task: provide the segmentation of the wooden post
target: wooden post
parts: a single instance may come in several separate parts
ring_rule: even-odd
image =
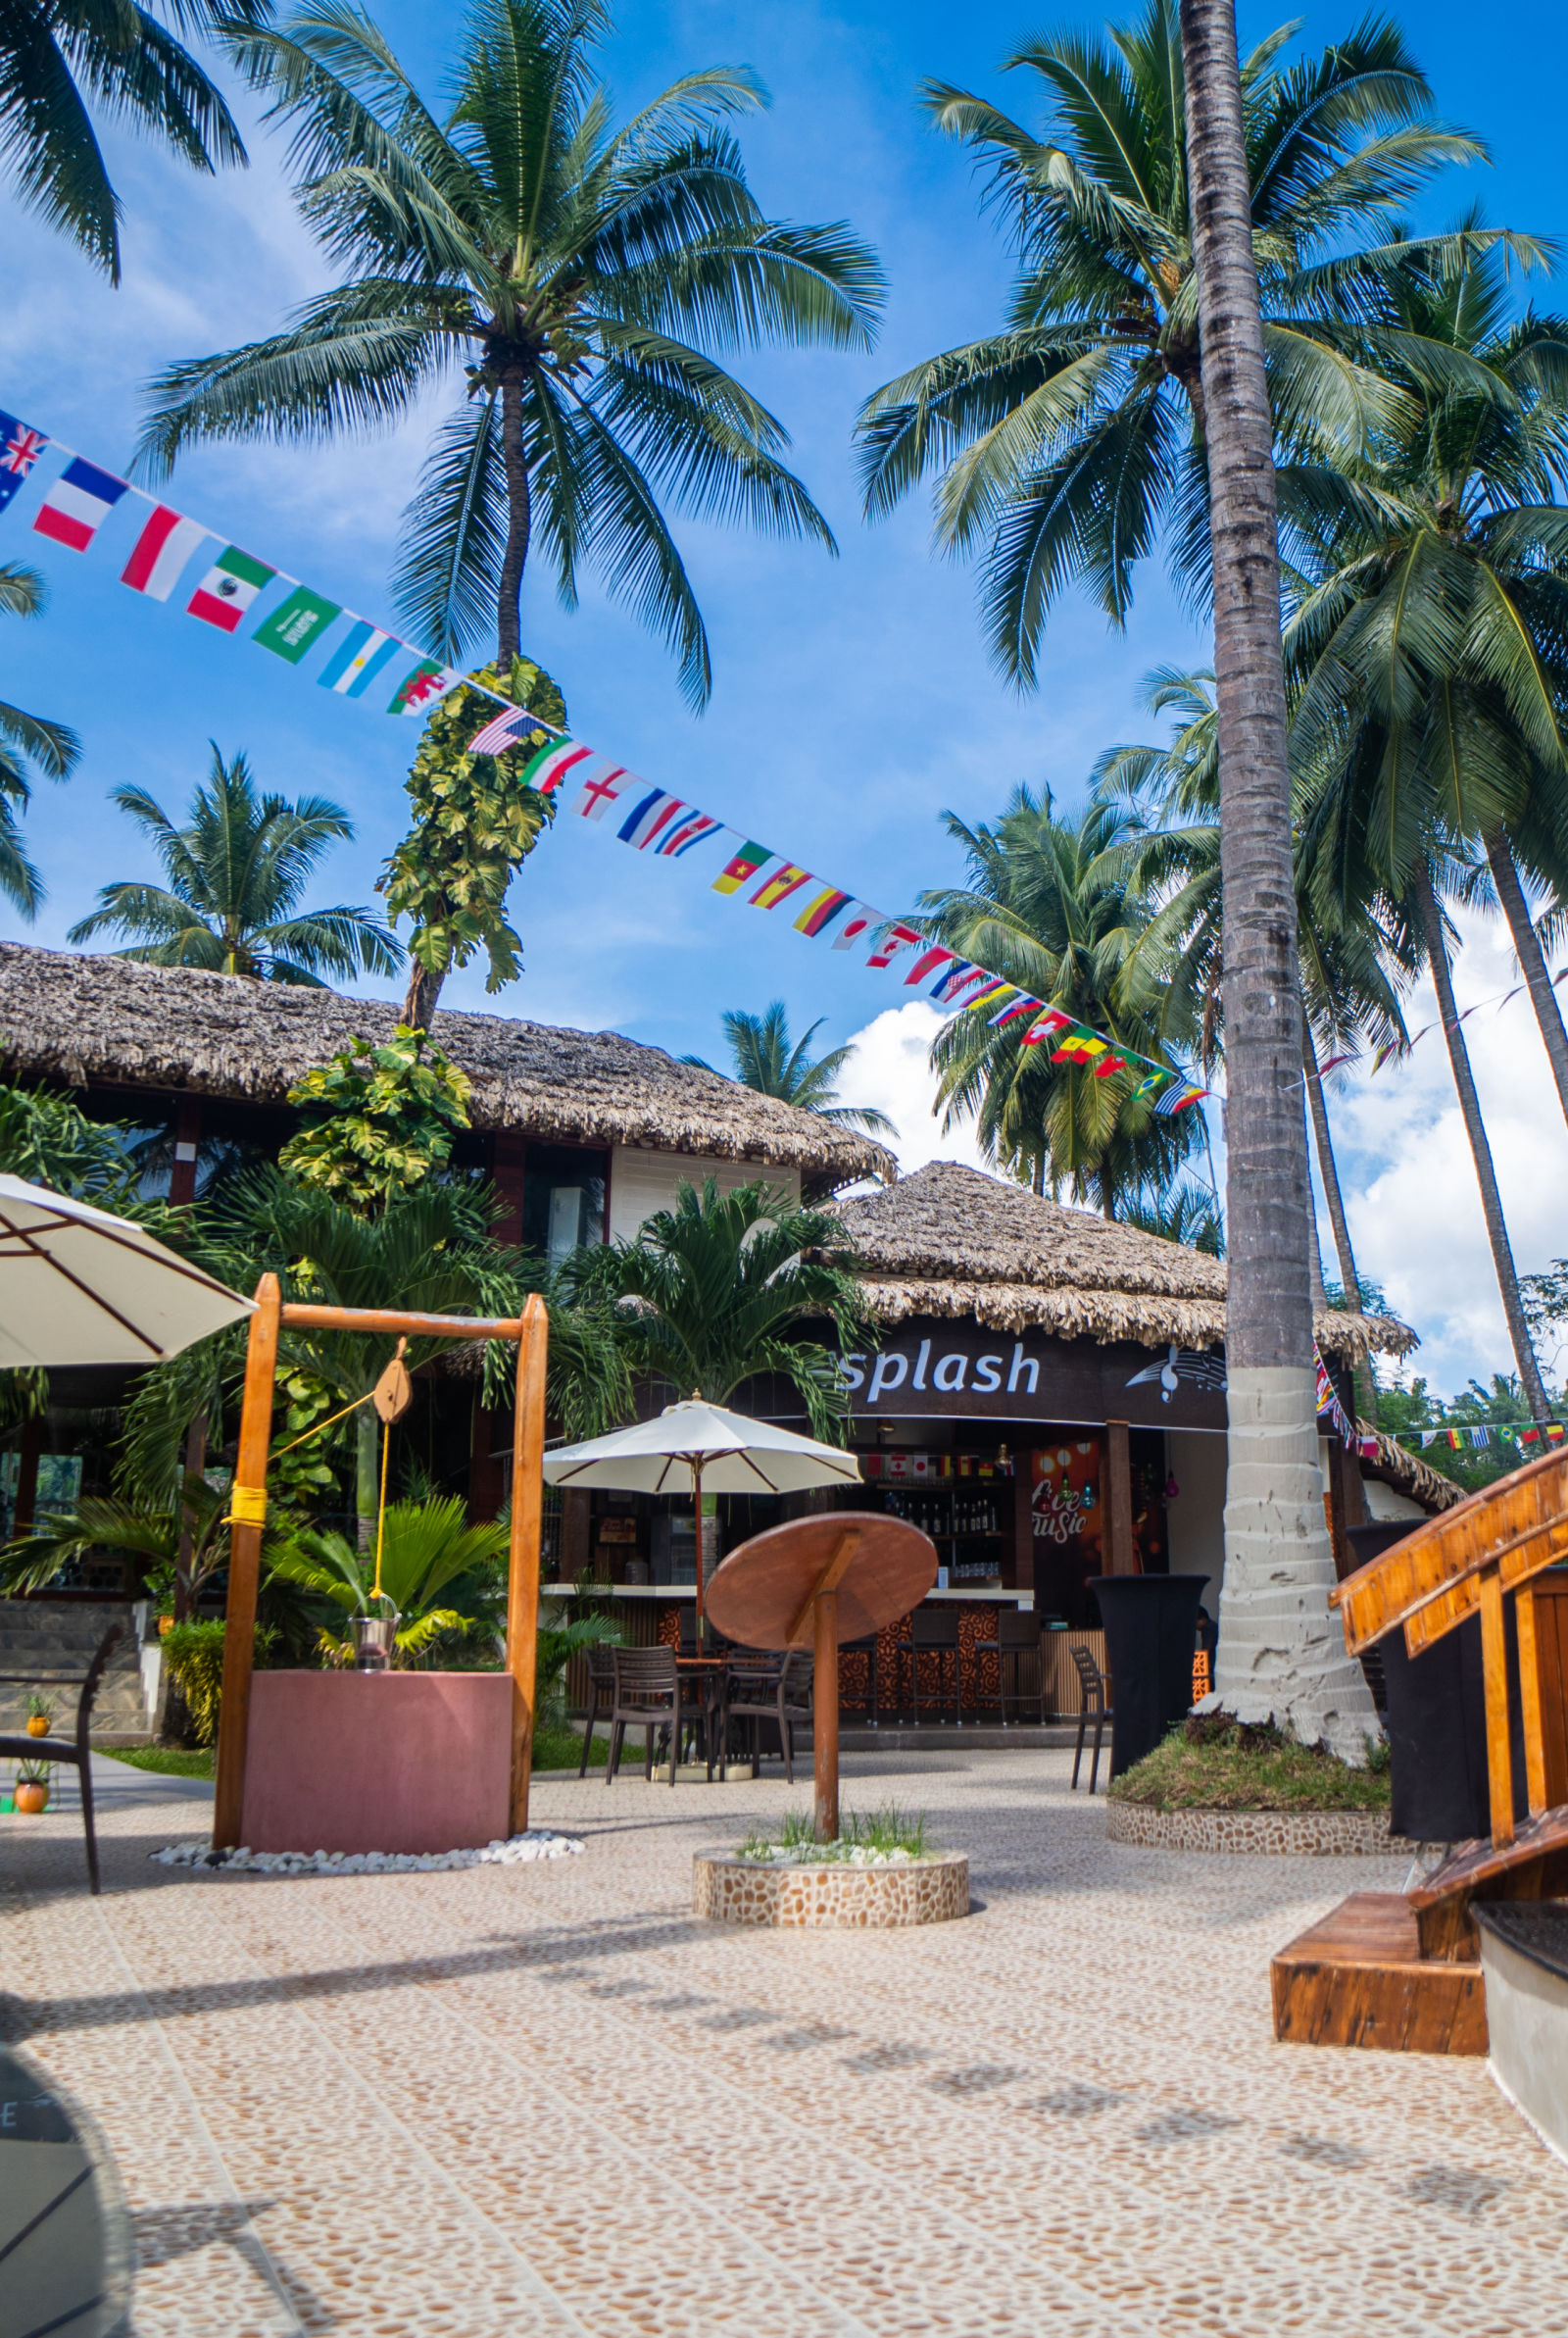
[[[1479,1601],[1482,1632],[1485,1703],[1492,1838],[1494,1848],[1503,1848],[1515,1839],[1502,1583],[1494,1567],[1481,1577]]]
[[[1540,1816],[1547,1809],[1546,1766],[1544,1733],[1535,1592],[1528,1583],[1515,1594],[1515,1614],[1528,1807],[1532,1816]]]
[[[836,1842],[839,1832],[839,1668],[837,1589],[818,1590],[814,1598],[813,1769],[815,1839],[820,1843]]]
[[[1105,1460],[1107,1537],[1107,1572],[1112,1575],[1132,1574],[1140,1571],[1134,1540],[1129,1427],[1125,1421],[1107,1420],[1105,1427]]]
[[[514,1682],[510,1833],[518,1834],[527,1828],[535,1700],[548,1325],[548,1314],[542,1298],[533,1294],[524,1306],[518,1348],[514,1433],[506,1662]]]
[[[236,1470],[230,1500],[231,1543],[213,1838],[214,1850],[236,1848],[240,1843],[260,1555],[266,1515],[266,1485],[281,1306],[278,1277],[266,1273],[257,1286],[257,1311],[251,1319]]]

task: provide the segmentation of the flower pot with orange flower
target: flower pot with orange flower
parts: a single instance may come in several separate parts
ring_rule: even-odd
[[[50,1794],[51,1765],[46,1762],[29,1760],[19,1765],[14,1791],[14,1808],[19,1815],[42,1815],[47,1807]]]
[[[40,1739],[49,1736],[53,1724],[55,1709],[51,1699],[32,1692],[27,1699],[26,1734],[31,1738]]]

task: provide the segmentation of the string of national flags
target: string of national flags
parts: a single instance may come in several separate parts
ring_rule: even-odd
[[[1382,1044],[1372,1053],[1371,1071],[1374,1076],[1392,1062],[1402,1063],[1424,1037],[1441,1028],[1446,1033],[1454,1031],[1476,1015],[1490,1007],[1495,1007],[1499,1013],[1507,1004],[1528,990],[1528,984],[1521,981],[1502,993],[1493,994],[1464,1010],[1449,1024],[1437,1020],[1424,1025],[1406,1040],[1395,1039]],[[1355,1052],[1336,1054],[1320,1065],[1315,1075],[1320,1081],[1341,1067],[1358,1061]],[[1568,967],[1549,978],[1553,987],[1568,980]]]
[[[711,888],[772,913],[788,906],[794,929],[810,940],[827,938],[835,951],[865,950],[864,965],[878,971],[898,965],[904,984],[944,1007],[985,1014],[993,1028],[1015,1026],[1023,1046],[1049,1045],[1053,1062],[1087,1067],[1097,1078],[1133,1074],[1132,1096],[1147,1099],[1157,1115],[1181,1114],[1208,1094],[1172,1067],[1144,1057],[901,920],[815,875],[805,865],[755,840],[541,721],[527,709],[513,708],[492,719],[469,740],[469,753],[495,755],[542,729],[552,734],[523,766],[519,780],[585,820],[610,825],[619,840],[636,850],[674,860],[706,846],[726,856]]]
[[[122,510],[135,519],[134,536],[121,571],[121,582],[148,599],[168,604],[179,588],[187,615],[226,634],[237,635],[254,615],[249,640],[296,668],[318,648],[329,648],[316,680],[334,693],[358,699],[392,685],[385,707],[394,715],[422,715],[467,676],[224,538],[222,533],[145,493],[14,416],[0,410],[0,516],[5,512],[45,458],[67,458],[32,520],[32,532],[78,554],[93,551],[110,517]],[[109,537],[123,545],[122,532],[115,527]]]
[[[1436,1444],[1446,1444],[1452,1451],[1483,1450],[1494,1445],[1512,1445],[1527,1457],[1536,1449],[1544,1451],[1563,1443],[1566,1434],[1563,1424],[1551,1422],[1542,1428],[1528,1422],[1455,1425],[1420,1430],[1419,1445],[1424,1452]],[[1379,1445],[1377,1434],[1363,1431],[1349,1417],[1340,1399],[1320,1352],[1314,1346],[1317,1411],[1320,1419],[1326,1416],[1344,1444],[1368,1460],[1377,1460]]]

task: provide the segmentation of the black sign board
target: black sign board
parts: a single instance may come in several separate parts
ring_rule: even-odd
[[[929,1418],[1098,1424],[1112,1418],[1140,1426],[1224,1430],[1227,1426],[1223,1353],[1055,1338],[1042,1330],[1001,1333],[969,1318],[914,1318],[888,1333],[876,1347],[842,1355],[840,1368],[855,1417],[911,1418]]]

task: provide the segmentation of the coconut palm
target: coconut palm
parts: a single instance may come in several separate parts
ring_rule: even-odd
[[[0,701],[0,890],[30,924],[45,895],[40,874],[23,846],[16,812],[30,803],[29,762],[48,778],[65,780],[80,756],[77,734],[62,723],[28,714],[6,701]],[[34,570],[8,561],[0,564],[0,613],[31,618],[41,615],[46,603],[46,586]]]
[[[1124,827],[1114,808],[1097,804],[1076,821],[1059,818],[1050,792],[1018,787],[995,826],[944,815],[949,835],[966,851],[967,883],[922,893],[914,919],[926,934],[1133,1051],[1164,1062],[1166,1042],[1185,1033],[1159,1030],[1157,1009],[1132,1000],[1123,980],[1152,908],[1127,882],[1122,858]],[[958,1013],[938,1035],[931,1050],[946,1128],[971,1118],[986,1157],[1042,1191],[1067,1181],[1075,1198],[1096,1200],[1107,1219],[1117,1217],[1123,1197],[1161,1192],[1202,1137],[1199,1115],[1159,1116],[1151,1098],[1137,1093],[1145,1074],[1135,1068],[1100,1077],[1089,1065],[1054,1058],[1051,1046],[1026,1044],[1027,1018],[994,1027],[985,1013]]]
[[[438,1644],[504,1630],[509,1525],[501,1521],[469,1524],[461,1498],[389,1504],[380,1522],[378,1548],[355,1548],[340,1533],[301,1527],[269,1551],[270,1575],[308,1593],[318,1617],[318,1647],[328,1663],[350,1666],[355,1660],[355,1642],[345,1627],[354,1616],[376,1614],[376,1586],[400,1618],[393,1649],[393,1663],[406,1667],[429,1657]]]
[[[1215,1257],[1224,1257],[1223,1217],[1215,1194],[1197,1184],[1183,1180],[1158,1200],[1133,1202],[1121,1211],[1121,1223]]]
[[[162,886],[124,880],[101,888],[98,908],[71,929],[69,940],[81,943],[107,931],[131,937],[119,956],[154,965],[193,967],[258,979],[323,988],[322,974],[394,973],[401,962],[402,950],[389,929],[368,909],[343,906],[301,913],[299,899],[331,843],[354,836],[353,824],[341,808],[323,798],[258,795],[244,753],[225,762],[215,742],[209,783],[195,790],[185,824],[177,827],[149,793],[131,784],[114,791],[113,799],[142,829],[162,862],[167,881]]]
[[[634,1240],[578,1252],[567,1271],[568,1286],[585,1299],[610,1302],[618,1317],[624,1349],[634,1368],[669,1384],[678,1396],[724,1405],[742,1383],[761,1373],[779,1374],[800,1390],[816,1438],[842,1443],[848,1405],[835,1355],[818,1341],[800,1336],[804,1325],[830,1320],[843,1350],[853,1348],[865,1319],[860,1288],[844,1264],[844,1228],[831,1213],[799,1207],[762,1181],[722,1194],[710,1176],[700,1189],[679,1184],[673,1208],[647,1219]]]
[[[1175,0],[1149,0],[1136,24],[1028,40],[1006,62],[1042,84],[1049,120],[1038,135],[989,102],[941,80],[926,83],[925,104],[936,125],[994,169],[988,195],[1019,250],[1020,270],[1000,330],[917,364],[866,401],[858,423],[866,513],[882,517],[921,480],[936,473],[936,540],[948,552],[979,556],[982,621],[999,667],[1019,684],[1033,684],[1041,634],[1054,599],[1069,584],[1081,583],[1118,625],[1126,619],[1136,565],[1168,532],[1177,569],[1195,599],[1207,597],[1205,421],[1181,48]],[[1478,140],[1430,119],[1431,92],[1401,34],[1387,19],[1369,17],[1313,62],[1281,63],[1294,25],[1270,34],[1242,69],[1246,183],[1236,191],[1250,222],[1263,303],[1265,365],[1275,425],[1286,444],[1353,453],[1396,403],[1379,376],[1396,328],[1381,287],[1401,252],[1450,250],[1447,240],[1391,236],[1390,218],[1441,167],[1482,156]],[[1463,363],[1438,348],[1405,354],[1442,378]],[[1541,246],[1510,238],[1521,261],[1541,257]]]
[[[195,169],[212,174],[216,163],[242,164],[247,160],[237,126],[221,94],[173,33],[226,33],[232,24],[254,27],[270,14],[270,0],[161,0],[151,9],[131,0],[7,0],[0,12],[0,157],[22,201],[74,240],[118,285],[121,270],[120,206],[94,125],[93,111],[149,131]]]
[[[760,1017],[744,1011],[726,1011],[721,1019],[731,1053],[734,1077],[749,1088],[865,1134],[897,1136],[898,1131],[889,1118],[875,1109],[841,1105],[836,1085],[854,1050],[853,1042],[829,1051],[813,1062],[807,1054],[811,1041],[826,1019],[818,1019],[792,1047],[785,1002],[775,999]],[[683,1061],[710,1070],[701,1057],[687,1057]]]
[[[749,73],[718,68],[684,76],[620,127],[592,74],[611,21],[605,0],[475,0],[452,56],[453,104],[437,118],[368,18],[345,0],[315,0],[275,30],[235,34],[240,63],[293,131],[302,214],[344,277],[268,340],[170,368],[156,382],[141,461],[165,472],[184,445],[212,437],[306,441],[395,423],[461,368],[466,395],[442,427],[406,520],[396,597],[422,639],[455,656],[493,627],[504,667],[518,652],[518,592],[536,539],[569,608],[586,566],[672,647],[688,698],[700,705],[710,689],[709,637],[660,503],[832,546],[831,532],[803,484],[781,464],[785,428],[710,352],[772,341],[868,347],[882,292],[874,258],[845,225],[796,226],[767,219],[752,195],[728,120],[767,102]]]
[[[1280,605],[1273,442],[1245,111],[1232,0],[1182,0],[1181,25],[1193,240],[1200,329],[1213,589],[1226,1044],[1228,1476],[1216,1698],[1240,1719],[1270,1718],[1357,1762],[1378,1725],[1363,1675],[1337,1643],[1326,1604],[1335,1569],[1322,1511],[1313,1356],[1305,1122],[1297,1087],[1302,1027]]]

